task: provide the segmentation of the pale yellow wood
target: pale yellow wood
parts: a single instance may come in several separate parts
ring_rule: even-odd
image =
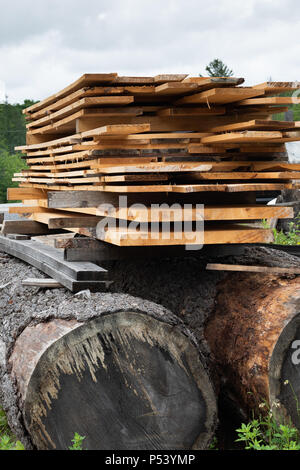
[[[182,104],[193,104],[202,103],[208,105],[216,103],[220,104],[231,103],[243,100],[247,98],[263,95],[265,93],[259,89],[245,88],[216,88],[211,90],[210,90],[184,97],[176,101],[175,104],[181,105]]]
[[[243,131],[241,132],[232,132],[228,133],[205,137],[201,139],[201,143],[206,144],[212,144],[217,145],[225,143],[233,143],[237,142],[238,143],[253,142],[257,143],[260,142],[267,142],[274,139],[282,139],[282,133],[277,131],[260,131],[262,132],[256,131]]]

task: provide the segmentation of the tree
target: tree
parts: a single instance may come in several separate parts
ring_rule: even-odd
[[[220,59],[215,59],[209,63],[205,70],[207,71],[209,76],[212,77],[228,77],[233,76],[233,71],[226,66]]]

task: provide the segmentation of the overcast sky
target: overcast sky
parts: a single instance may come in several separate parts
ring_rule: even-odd
[[[300,1],[294,0],[89,0],[0,0],[0,102],[6,93],[10,102],[21,102],[25,99],[41,99],[59,90],[86,73],[116,72],[120,75],[154,75],[160,73],[185,73],[193,75],[205,74],[205,66],[215,58],[221,58],[234,72],[235,76],[245,77],[249,85],[272,79],[278,81],[300,80]]]

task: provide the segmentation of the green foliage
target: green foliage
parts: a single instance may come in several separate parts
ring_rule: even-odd
[[[10,153],[14,153],[15,146],[21,145],[25,144],[26,130],[26,124],[25,117],[21,111],[28,106],[29,106],[35,102],[30,100],[26,100],[23,104],[10,104],[6,102],[1,104],[0,105],[0,149],[6,150]]]
[[[210,77],[228,77],[233,76],[233,71],[226,66],[220,59],[215,59],[209,63],[206,67],[206,69],[205,69]]]
[[[0,203],[6,203],[6,193],[7,187],[17,186],[17,183],[12,183],[11,179],[14,173],[19,171],[25,167],[25,162],[19,157],[21,156],[15,154],[14,146],[24,145],[26,141],[26,122],[22,110],[35,102],[29,100],[25,100],[23,104],[10,104],[7,102],[0,104]]]
[[[24,446],[23,445],[20,441],[14,441],[8,436],[6,435],[2,435],[4,436],[0,437],[0,450],[25,450]]]
[[[208,450],[218,450],[218,441],[216,436],[214,436]]]
[[[300,450],[300,438],[298,430],[290,424],[284,424],[277,421],[274,417],[272,411],[270,411],[264,416],[260,415],[257,419],[254,419],[247,424],[243,423],[240,428],[236,430],[238,434],[237,442],[244,442],[246,450]]]
[[[273,230],[274,238],[274,244],[283,245],[300,245],[300,222],[299,215],[296,220],[298,221],[289,223],[289,230],[286,234],[283,230],[279,231],[278,230],[274,228]]]
[[[4,412],[0,406],[0,450],[25,450],[23,445],[20,441],[16,441],[15,437],[14,437],[9,428],[8,425],[5,413]]]
[[[24,160],[20,156],[16,154],[10,155],[7,151],[3,150],[2,152],[0,149],[0,203],[4,203],[7,201],[6,197],[7,187],[16,187],[19,183],[11,181],[13,177],[14,173],[20,172],[22,169],[26,168],[26,164]]]
[[[291,104],[290,106],[289,104],[289,109],[293,111],[293,120],[295,121],[299,121],[300,119],[300,104]],[[272,116],[272,119],[275,120],[285,120],[285,114],[284,112],[282,113],[278,113]],[[288,91],[280,94],[277,96],[284,97],[292,97],[294,92],[290,91]]]
[[[289,222],[289,229],[287,233],[282,230],[279,231],[275,228],[273,228],[274,241],[273,244],[282,245],[300,245],[300,215],[296,218],[296,222]],[[264,218],[261,222],[263,228],[267,229],[270,228],[268,221]]]
[[[75,432],[74,437],[71,442],[74,444],[70,447],[69,446],[69,450],[83,450],[83,441],[87,438],[84,436],[80,436],[77,432],[76,434]]]

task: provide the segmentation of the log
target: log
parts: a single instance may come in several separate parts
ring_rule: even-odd
[[[5,373],[6,380],[0,381],[0,395],[4,404],[10,402],[8,419],[28,440],[27,446],[43,450],[52,449],[67,449],[75,432],[85,436],[84,449],[109,450],[202,449],[207,448],[216,428],[216,404],[214,390],[209,377],[198,345],[192,334],[177,317],[161,306],[121,294],[93,294],[91,302],[83,301],[79,304],[73,300],[68,305],[68,319],[63,304],[45,320],[44,314],[38,316],[25,327],[19,326],[16,341],[8,333],[12,328],[15,316],[8,316],[2,330],[11,341],[4,345],[9,352]],[[96,307],[86,308],[89,303]],[[12,388],[15,398],[12,403]]]
[[[300,278],[296,276],[288,276],[239,273],[232,273],[220,284],[215,311],[208,320],[204,333],[215,359],[215,367],[228,393],[248,417],[253,412],[263,411],[260,407],[265,402],[278,418],[283,419],[290,418],[295,426],[300,430],[300,417],[297,411],[297,402],[300,390],[299,359],[298,361],[300,330]]]
[[[277,400],[284,402],[281,409],[286,408],[285,413],[292,417],[295,413],[290,403],[295,404],[291,388],[284,385],[285,380],[289,380],[299,398],[300,380],[296,365],[288,374],[286,361],[296,351],[290,347],[294,340],[300,339],[300,326],[300,292],[300,278],[294,274],[237,273],[233,272],[205,271],[206,263],[214,260],[214,255],[201,257],[201,250],[197,258],[164,260],[139,263],[117,263],[112,266],[110,272],[115,281],[111,288],[115,292],[124,292],[140,296],[160,303],[174,312],[196,335],[203,348],[207,347],[206,353],[216,389],[235,401],[237,409],[250,416],[265,399],[270,405]],[[231,264],[267,266],[281,270],[292,270],[300,267],[299,258],[279,250],[265,247],[240,246],[237,254],[227,256],[224,246],[224,257],[219,257],[218,261]]]

